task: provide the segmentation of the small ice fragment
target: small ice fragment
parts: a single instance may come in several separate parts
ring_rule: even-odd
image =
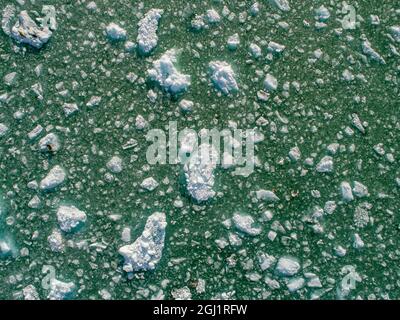
[[[322,173],[332,172],[333,170],[333,158],[330,156],[324,156],[317,165],[316,167],[316,171]]]
[[[209,24],[210,23],[216,23],[220,22],[221,19],[220,16],[217,11],[213,9],[208,9],[206,13],[206,18]]]
[[[278,86],[278,82],[276,78],[272,75],[268,73],[264,81],[264,88],[268,91],[274,91],[276,90]]]
[[[341,183],[340,188],[341,193],[343,201],[348,202],[352,201],[354,199],[351,187],[349,183],[344,181],[344,182]]]
[[[378,62],[382,64],[386,64],[386,63],[382,56],[373,49],[370,42],[366,39],[362,42],[362,49],[363,53],[369,57],[369,58]]]
[[[227,42],[228,48],[231,50],[236,50],[240,43],[239,34],[237,33],[228,38]]]
[[[144,189],[149,190],[147,191],[152,191],[157,188],[159,184],[153,177],[150,177],[143,180],[140,186]]]
[[[63,205],[58,208],[57,213],[57,217],[60,228],[62,230],[66,232],[71,232],[82,226],[86,221],[87,217],[85,213],[74,206],[65,206]]]
[[[114,173],[120,173],[122,170],[123,169],[122,164],[122,160],[121,158],[117,156],[113,156],[107,163],[107,165],[106,165],[109,170]]]
[[[279,10],[284,11],[290,11],[290,7],[289,2],[288,0],[269,0],[269,3],[274,6],[278,8]]]
[[[269,190],[259,189],[261,190],[259,190],[255,192],[256,196],[257,199],[266,201],[270,202],[274,202],[279,201],[279,197],[277,197],[275,193]]]

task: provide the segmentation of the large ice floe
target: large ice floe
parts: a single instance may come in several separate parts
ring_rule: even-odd
[[[26,10],[21,11],[18,16],[17,20],[12,27],[12,22],[15,16],[16,9],[13,5],[9,5],[3,10],[2,23],[2,28],[4,32],[18,42],[21,43],[27,44],[35,48],[39,49],[48,42],[57,26],[55,16],[55,10],[54,6],[43,6],[42,12],[46,17],[36,19],[38,23],[30,17]]]
[[[221,61],[213,61],[209,63],[209,67],[211,74],[211,79],[215,86],[219,90],[225,94],[229,94],[229,93],[238,91],[238,86],[237,82],[235,78],[235,74],[231,66],[227,62]]]
[[[183,92],[187,90],[190,85],[191,80],[190,75],[186,75],[178,71],[175,65],[177,64],[177,57],[181,50],[171,49],[163,54],[160,59],[153,61],[153,68],[148,70],[148,75],[151,80],[157,82],[164,90],[169,92],[173,94],[178,94]]]
[[[187,185],[187,189],[191,197],[200,202],[210,200],[215,194],[213,188],[215,180],[214,171],[217,165],[218,153],[212,144],[207,143],[203,143],[193,153],[186,162],[183,167]]]
[[[156,212],[148,218],[144,229],[142,233],[133,244],[124,246],[119,249],[119,253],[124,257],[124,265],[123,267],[124,271],[129,272],[145,271],[154,270],[161,258],[164,245],[165,233],[165,229],[167,225],[165,213]]]
[[[138,26],[138,34],[137,39],[139,50],[142,54],[148,54],[157,46],[158,38],[157,34],[158,24],[161,17],[164,11],[160,9],[152,9],[147,12],[143,18],[139,21]]]

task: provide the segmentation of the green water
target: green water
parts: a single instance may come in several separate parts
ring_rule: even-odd
[[[39,50],[18,44],[1,31],[0,40],[0,95],[6,93],[13,98],[6,102],[0,102],[0,119],[9,129],[0,140],[0,238],[9,237],[16,248],[14,256],[0,258],[0,299],[13,299],[26,285],[34,285],[43,300],[49,292],[41,286],[43,265],[53,266],[58,280],[75,282],[77,299],[101,299],[100,290],[107,290],[113,299],[147,299],[161,291],[166,299],[171,299],[173,290],[188,286],[194,299],[210,299],[230,292],[233,299],[308,299],[322,291],[321,299],[337,299],[336,289],[344,277],[341,271],[344,266],[352,264],[362,279],[346,298],[398,298],[400,293],[399,244],[399,186],[395,180],[400,177],[398,154],[400,149],[399,94],[399,57],[392,53],[390,44],[400,50],[400,45],[388,37],[390,27],[400,24],[400,5],[388,0],[347,2],[356,8],[359,24],[355,30],[343,30],[339,36],[342,3],[338,1],[290,1],[291,11],[283,12],[261,0],[259,14],[252,16],[249,10],[254,1],[169,1],[97,0],[97,12],[91,12],[86,7],[89,1],[56,0],[51,3],[56,7],[58,27],[47,44]],[[170,121],[177,121],[179,129],[228,128],[228,121],[235,121],[243,129],[258,127],[266,138],[255,147],[260,164],[249,177],[234,176],[230,170],[217,169],[214,189],[219,194],[208,203],[196,204],[187,193],[181,181],[182,167],[178,165],[148,165],[145,155],[148,145],[144,131],[135,129],[135,119],[140,114],[149,122],[149,128],[165,128]],[[136,273],[131,280],[123,270],[118,248],[126,244],[121,239],[122,228],[130,226],[132,243],[141,233],[148,217],[155,211],[166,212],[168,225],[162,257],[155,270]],[[110,42],[103,31],[112,21],[126,29],[130,41],[136,42],[138,20],[152,7],[165,10],[158,27],[158,45],[147,58],[124,49],[124,42]],[[178,69],[192,77],[189,91],[175,99],[146,80],[146,72],[163,53],[171,48],[182,49]],[[296,277],[308,272],[316,274],[321,282],[321,288],[305,287],[290,293],[286,285],[287,279],[276,274],[274,266],[262,272],[258,262],[260,251],[278,258],[287,255],[298,258],[302,267]],[[86,227],[74,234],[63,234],[66,245],[64,252],[52,252],[46,238],[58,227],[56,211],[60,203],[71,203],[87,213]],[[214,241],[236,232],[233,226],[229,231],[222,223],[236,212],[251,215],[262,227],[262,233],[254,237],[239,233],[243,244],[220,249]],[[208,77],[208,63],[213,60],[227,61],[235,70],[239,92],[230,96],[219,95]],[[41,180],[53,166],[59,164],[68,172],[68,179],[53,192],[46,193],[28,188],[28,182]],[[49,132],[55,132],[61,140],[61,150],[53,155],[37,151],[37,140],[29,140],[27,134],[39,124]],[[341,181],[358,181],[368,187],[369,196],[341,203],[340,185]],[[190,29],[192,17],[212,8],[221,14],[221,22],[197,33]],[[337,202],[337,210],[322,218],[323,233],[316,233],[304,218],[330,200]],[[330,173],[319,173],[314,168],[332,143],[340,143],[339,151],[333,156],[334,170]],[[265,103],[257,98],[267,72],[276,76],[280,86]],[[357,227],[353,218],[356,207],[366,202],[372,205],[367,226]],[[363,55],[361,35],[365,35],[374,49],[384,57],[386,64],[382,65]],[[252,192],[260,189],[273,190],[281,201],[271,204],[254,200]],[[314,8],[326,6],[331,15],[323,29],[315,29]],[[114,154],[123,159],[124,171],[109,178],[106,164]],[[285,45],[284,53],[267,60],[267,45],[270,40]],[[139,184],[147,177],[154,177],[160,184],[154,191],[142,191]],[[27,1],[16,10],[41,10],[44,0]],[[352,126],[351,117],[355,113],[368,125],[364,134]],[[227,38],[236,33],[240,36],[240,45],[236,51],[227,50]],[[179,107],[181,97],[195,102],[193,113],[183,113]],[[250,43],[257,43],[263,49],[263,56],[255,60],[248,51]],[[76,103],[80,110],[69,117],[64,116],[63,103]],[[363,75],[365,80],[343,81],[340,76],[347,68],[354,75]],[[297,145],[302,155],[298,162],[289,161],[288,152]],[[272,242],[267,235],[278,221],[284,227]],[[43,89],[43,100],[38,100],[30,87],[39,82]],[[354,249],[352,236],[359,233],[365,245],[362,249]],[[301,85],[298,92],[291,87],[287,96],[282,84],[294,81]],[[102,97],[100,105],[92,108],[85,105],[93,95]],[[281,287],[273,290],[264,282],[265,276],[277,280]],[[15,83],[9,86],[2,78],[12,72],[18,73]],[[42,206],[34,210],[26,205],[37,194]],[[205,293],[198,293],[195,286],[200,278],[206,281]],[[137,147],[123,150],[122,146],[131,138],[137,141]],[[334,248],[339,245],[348,250],[343,258],[335,254]],[[268,208],[274,215],[271,221],[262,221],[262,214]],[[222,15],[224,5],[236,16],[231,20]],[[158,94],[154,103],[146,97],[150,88]],[[323,56],[314,62],[310,61],[317,49],[322,49]],[[378,156],[373,147],[382,144],[386,155]],[[139,77],[133,84],[125,78],[131,71]],[[372,25],[369,16],[379,15],[380,25]],[[17,1],[0,0],[0,10]],[[260,116],[269,121],[264,127],[256,123]],[[288,31],[277,25],[281,20],[289,23]],[[44,66],[39,77],[33,69],[40,64]],[[315,160],[312,166],[303,163],[309,156]],[[88,245],[80,250],[76,244],[85,240]],[[176,199],[182,200],[183,208],[173,206]],[[105,248],[96,250],[93,243],[102,243]],[[347,126],[355,132],[349,136],[344,132]],[[25,113],[21,119],[14,118],[17,111]],[[109,218],[116,214],[121,216],[117,222]],[[311,190],[319,190],[320,196],[314,197]],[[387,153],[394,155],[394,161],[388,161]],[[256,281],[251,281],[248,276],[257,274]],[[66,97],[59,93],[68,90]]]

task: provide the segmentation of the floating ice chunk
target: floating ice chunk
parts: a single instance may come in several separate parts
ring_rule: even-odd
[[[1,123],[0,124],[0,137],[6,136],[5,135],[9,129],[8,128],[5,124]]]
[[[39,150],[43,152],[56,152],[60,150],[61,146],[59,139],[57,135],[53,133],[49,133],[39,141]]]
[[[38,125],[28,133],[28,138],[31,140],[33,140],[39,136],[43,131],[43,127],[40,125]]]
[[[339,257],[343,257],[347,254],[347,250],[343,247],[339,245],[334,247],[334,251],[335,255],[337,255]]]
[[[249,48],[251,54],[255,59],[256,57],[256,59],[261,57],[262,55],[262,51],[260,47],[256,44],[252,43]]]
[[[335,202],[333,201],[327,201],[325,204],[324,208],[324,212],[327,214],[331,214],[335,211],[337,206]]]
[[[217,11],[213,9],[210,9],[206,11],[206,18],[209,24],[210,23],[216,23],[220,22],[221,18]]]
[[[255,192],[257,200],[262,200],[270,202],[275,202],[281,200],[276,195],[274,192],[267,190],[261,189]]]
[[[123,269],[127,272],[154,270],[161,258],[164,245],[165,233],[165,229],[167,225],[165,213],[156,212],[148,218],[143,233],[136,240],[133,244],[124,246],[119,249],[119,253],[123,256],[125,260]]]
[[[358,235],[360,234],[355,233],[353,236],[353,248],[358,249],[359,249],[363,248],[365,244],[364,243],[360,236]]]
[[[190,76],[179,72],[175,65],[177,64],[177,56],[180,52],[176,50],[172,49],[167,51],[157,60],[153,61],[153,68],[148,71],[148,75],[151,80],[158,82],[161,87],[165,90],[173,94],[178,94],[183,92],[187,90],[190,85]]]
[[[316,167],[316,171],[322,173],[332,172],[333,170],[333,158],[330,156],[324,156],[321,160],[317,165]]]
[[[355,78],[355,77],[351,71],[347,69],[345,69],[342,74],[342,79],[346,81],[350,81],[349,82],[354,80]]]
[[[354,181],[353,186],[353,191],[354,195],[361,198],[361,197],[365,197],[369,195],[368,188],[364,185],[361,183],[357,181]]]
[[[52,34],[52,32],[47,25],[41,28],[36,24],[34,20],[30,18],[27,11],[23,10],[25,11],[21,11],[18,17],[18,21],[16,23],[11,29],[10,36],[14,39],[20,43],[28,44],[38,49],[40,49],[44,44],[48,42]]]
[[[255,2],[255,4],[254,2],[250,8],[250,11],[251,15],[255,16],[259,13],[260,9],[260,6],[258,2]]]
[[[122,170],[123,169],[122,164],[122,160],[121,158],[117,156],[113,156],[107,163],[106,165],[109,170],[114,173],[120,173]]]
[[[66,173],[62,167],[58,165],[56,165],[51,169],[47,175],[40,183],[40,189],[48,191],[54,189],[63,183],[66,178]]]
[[[28,285],[22,289],[22,293],[24,300],[31,301],[36,300],[40,300],[39,295],[34,285]]]
[[[47,240],[49,244],[51,250],[55,252],[60,252],[64,250],[64,243],[62,235],[60,231],[56,229],[55,228],[49,236],[48,236]]]
[[[280,258],[279,259],[275,270],[279,275],[284,276],[292,276],[298,273],[301,267],[299,262],[296,258],[287,256],[285,256]]]
[[[50,280],[50,291],[47,298],[50,300],[63,300],[71,298],[75,289],[75,284],[72,282],[64,282],[54,278]]]
[[[290,279],[288,282],[287,285],[288,290],[292,293],[297,291],[304,287],[305,283],[305,279],[301,277],[297,278]]]
[[[197,15],[192,19],[191,24],[191,26],[195,31],[199,31],[205,28],[206,26],[204,19],[204,15]]]
[[[369,58],[378,62],[382,64],[386,64],[386,63],[382,56],[372,48],[371,44],[366,38],[362,43],[362,49],[363,53],[369,57]]]
[[[93,11],[97,11],[97,4],[93,1],[92,1],[88,3],[86,7],[88,10]]]
[[[44,5],[42,8],[42,14],[45,16],[42,18],[38,18],[37,20],[42,24],[40,25],[45,26],[47,27],[51,30],[53,31],[57,29],[56,12],[56,10],[54,6],[50,5]]]
[[[315,19],[321,21],[325,21],[329,19],[330,17],[330,13],[328,9],[324,6],[323,5],[316,9],[315,12]]]
[[[290,9],[289,1],[287,0],[269,0],[269,3],[281,10],[284,11],[289,11]]]
[[[149,191],[152,191],[157,188],[159,184],[153,177],[150,177],[143,180],[140,186],[145,189]]]
[[[307,286],[311,288],[322,288],[322,285],[320,280],[318,276],[313,273],[306,273],[304,274],[307,279]]]
[[[11,255],[12,254],[12,250],[11,243],[8,242],[10,241],[4,240],[0,240],[0,258],[2,257],[6,257]]]
[[[249,215],[244,215],[237,213],[235,213],[232,218],[232,220],[236,228],[240,231],[252,236],[255,236],[260,234],[262,230],[261,227],[258,227],[254,226],[255,222],[253,218]]]
[[[213,61],[209,63],[211,75],[211,79],[215,86],[219,90],[225,94],[229,94],[229,93],[238,91],[238,86],[235,78],[235,74],[231,66],[227,62],[221,61]]]
[[[213,190],[214,182],[214,171],[216,167],[218,157],[218,153],[215,149],[214,146],[207,143],[203,143],[195,150],[184,165],[184,169],[188,191],[191,196],[199,202],[208,200],[215,195],[215,191]]]
[[[90,107],[94,107],[99,105],[102,99],[100,96],[92,96],[88,102],[87,101],[86,106]]]
[[[354,216],[353,217],[354,223],[357,227],[362,228],[368,225],[370,219],[369,216],[368,209],[369,211],[372,207],[372,205],[366,202],[359,205],[355,208]]]
[[[127,33],[125,29],[114,23],[110,23],[106,28],[106,33],[107,35],[110,39],[118,41],[119,40],[125,40],[127,35]]]
[[[182,111],[189,112],[193,110],[194,103],[192,101],[183,99],[179,102],[179,106]]]
[[[142,130],[148,126],[148,123],[143,116],[139,115],[138,115],[135,120],[135,125],[136,129],[141,130]]]
[[[278,86],[278,82],[276,78],[272,75],[271,74],[267,74],[265,79],[264,82],[264,88],[268,91],[274,91],[276,90]]]
[[[261,253],[260,255],[259,253],[258,259],[261,270],[264,271],[268,269],[276,262],[276,258],[274,256],[266,254],[267,253]]]
[[[65,114],[67,117],[71,115],[79,110],[78,105],[75,103],[64,103],[63,105],[63,109]]]
[[[189,288],[185,286],[185,287],[178,289],[176,289],[172,290],[171,294],[174,299],[177,300],[191,300],[192,296],[192,295]]]
[[[13,85],[14,84],[15,84],[17,78],[17,74],[16,72],[13,72],[6,74],[3,79],[4,79],[4,83],[9,86]]]
[[[396,42],[400,42],[400,26],[392,26],[391,28],[390,26],[390,31],[393,37]]]
[[[41,202],[40,198],[36,195],[29,201],[28,206],[28,207],[34,209],[38,209],[40,206]]]
[[[297,147],[293,147],[289,152],[289,157],[292,161],[296,162],[301,159],[301,154],[300,149],[296,146]]]
[[[228,38],[227,42],[228,48],[231,50],[236,50],[240,43],[239,34],[237,33]]]
[[[285,50],[285,46],[275,42],[271,41],[270,41],[268,45],[267,51],[274,53],[280,53],[284,51]]]
[[[2,16],[2,21],[1,23],[3,32],[7,35],[10,36],[11,34],[12,20],[15,16],[16,12],[15,6],[13,5],[8,5],[4,8]]]
[[[344,182],[341,183],[340,188],[341,193],[343,201],[348,202],[352,201],[354,199],[351,187],[349,183],[344,181]]]
[[[160,9],[152,9],[147,12],[143,18],[139,21],[138,26],[138,33],[137,40],[139,47],[139,49],[142,54],[148,54],[157,46],[158,40],[157,32],[158,28],[158,24],[161,17],[164,11]]]
[[[58,208],[57,213],[57,217],[60,228],[62,230],[65,232],[71,232],[76,230],[83,225],[86,221],[87,217],[85,213],[74,206],[63,206],[63,205]]]

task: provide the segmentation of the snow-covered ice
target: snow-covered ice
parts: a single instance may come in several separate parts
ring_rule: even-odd
[[[152,9],[146,13],[143,18],[139,21],[138,26],[138,33],[137,40],[140,52],[144,54],[148,54],[157,46],[158,40],[157,32],[158,28],[159,21],[164,11],[160,9]]]
[[[127,31],[115,23],[110,23],[106,28],[106,33],[109,38],[113,40],[125,40],[127,36]]]
[[[164,90],[174,94],[178,94],[183,92],[187,90],[190,85],[191,78],[190,75],[186,75],[178,71],[176,66],[177,62],[177,57],[180,50],[170,49],[163,54],[160,59],[153,61],[153,68],[148,71],[148,75],[151,81],[156,81]]]
[[[47,175],[40,183],[40,189],[43,190],[49,191],[56,188],[57,187],[63,183],[67,176],[65,171],[61,166],[57,165],[51,169]]]
[[[119,249],[119,253],[125,258],[123,269],[127,272],[153,270],[159,262],[162,256],[162,252],[164,247],[165,229],[167,225],[165,213],[156,212],[149,217],[142,233],[133,244],[124,246]]]
[[[47,297],[50,300],[62,300],[66,299],[71,298],[76,288],[75,284],[72,282],[64,282],[60,280],[53,278],[50,282],[50,289],[49,293]]]
[[[113,156],[107,163],[106,165],[109,170],[114,173],[120,173],[123,169],[122,163],[122,159],[121,158],[117,156]]]
[[[39,49],[46,43],[47,43],[52,35],[52,32],[48,26],[46,25],[40,28],[34,20],[29,16],[28,12],[24,10],[18,15],[18,19],[14,26],[10,29],[10,36],[20,43],[28,44],[35,48]]]
[[[265,90],[270,91],[275,91],[277,89],[278,85],[278,80],[272,75],[268,73],[265,78],[264,82],[264,86]]]
[[[58,208],[57,213],[57,219],[61,230],[65,232],[71,232],[76,230],[86,222],[87,217],[85,213],[74,206],[65,206],[63,205]]]
[[[316,171],[322,173],[332,172],[333,170],[333,158],[330,156],[324,156],[317,165],[316,167]]]
[[[191,155],[189,159],[184,165],[184,169],[188,191],[191,196],[198,201],[206,201],[215,196],[215,191],[213,190],[214,182],[214,172],[216,165],[218,154],[213,145],[205,143],[200,145],[198,149]]]
[[[279,258],[275,269],[278,274],[284,276],[292,276],[298,273],[301,267],[299,262],[296,258],[287,256],[286,256]]]
[[[39,140],[39,150],[43,152],[56,152],[60,150],[61,145],[59,139],[57,135],[53,133],[50,133],[46,135],[46,136]]]
[[[255,226],[255,222],[253,218],[249,215],[235,213],[232,218],[232,220],[236,228],[240,231],[249,235],[254,236],[259,235],[262,231],[261,227]]]
[[[209,67],[211,74],[211,79],[215,86],[219,90],[225,94],[229,94],[229,93],[238,91],[238,85],[236,80],[236,76],[231,66],[227,62],[221,61],[213,61],[209,63]]]

